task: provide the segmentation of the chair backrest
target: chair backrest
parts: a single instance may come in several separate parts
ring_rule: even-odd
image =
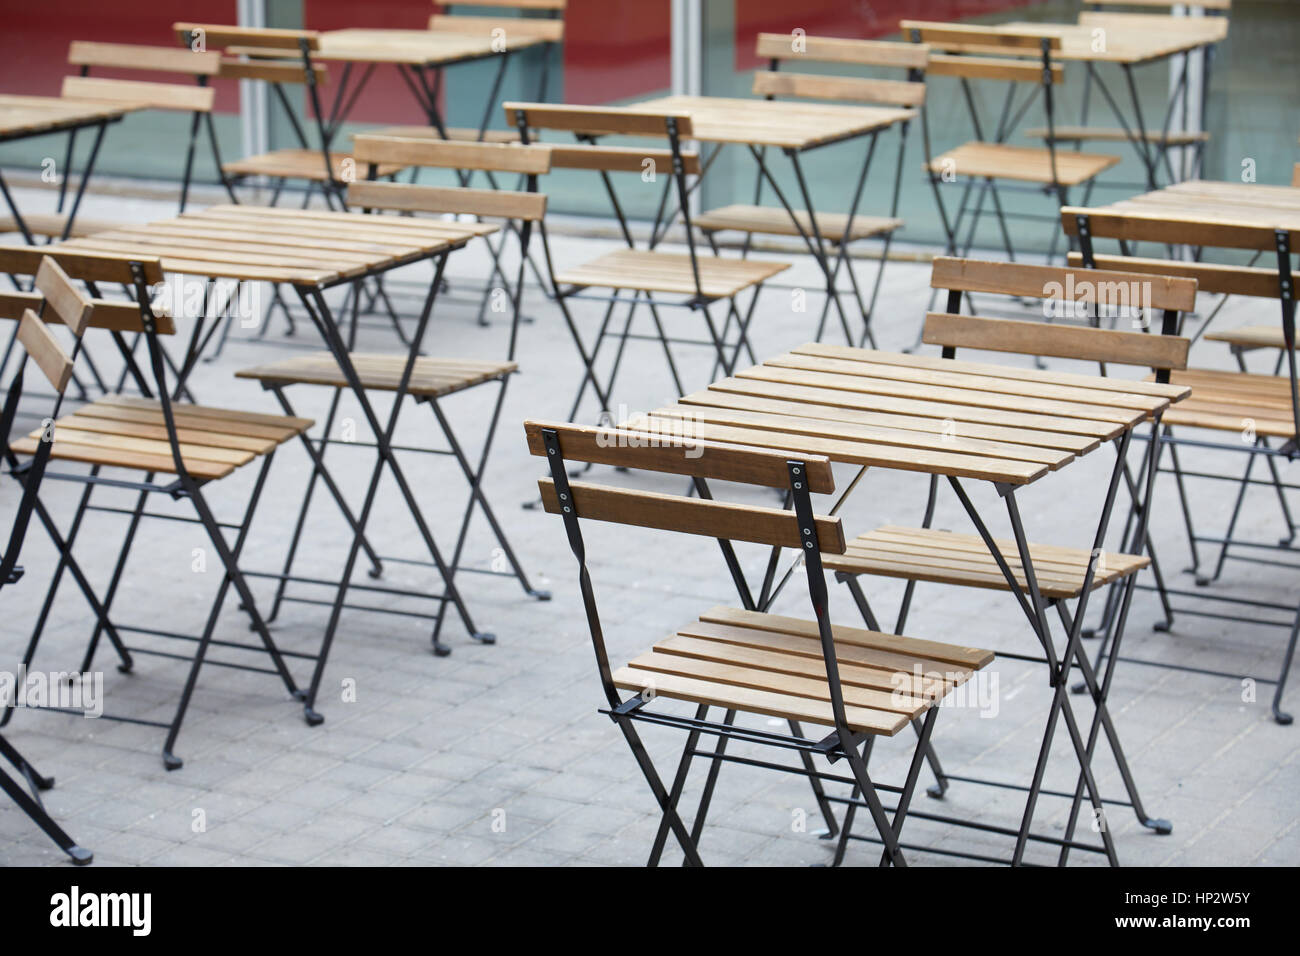
[[[1093,244],[1095,238],[1120,239],[1122,251],[1128,252],[1127,242],[1149,241],[1174,246],[1184,245],[1243,249],[1275,253],[1276,270],[1256,270],[1243,267],[1215,269],[1197,265],[1196,272],[1188,272],[1189,265],[1171,263],[1169,273],[1204,278],[1214,291],[1256,290],[1265,295],[1264,271],[1271,272],[1272,295],[1281,305],[1281,328],[1290,386],[1293,421],[1300,427],[1300,367],[1296,354],[1296,276],[1293,263],[1294,254],[1300,249],[1300,230],[1269,227],[1233,219],[1230,206],[1219,211],[1212,219],[1173,218],[1157,212],[1140,212],[1064,207],[1061,212],[1065,233],[1078,238],[1080,257],[1085,266],[1095,267],[1098,259]]]
[[[553,167],[599,171],[613,211],[628,247],[634,245],[630,228],[610,177],[609,172],[645,172],[647,168],[658,169],[657,158],[642,150],[610,149],[597,144],[597,138],[610,135],[668,139],[667,161],[671,179],[664,190],[676,186],[677,210],[684,220],[686,238],[697,296],[704,299],[699,273],[696,239],[690,222],[688,176],[698,174],[700,168],[697,156],[683,150],[682,141],[694,135],[690,114],[682,111],[508,102],[504,106],[508,122],[515,126],[523,142],[530,142],[530,130],[552,130],[572,132],[579,143],[553,154]],[[657,232],[649,244],[653,247],[662,235]]]
[[[66,76],[60,92],[63,97],[126,104],[143,104],[152,109],[205,113],[211,112],[215,97],[215,89],[208,87],[84,76]]]
[[[26,364],[30,358],[57,393],[51,421],[58,416],[64,394],[73,374],[75,360],[82,336],[92,317],[93,304],[53,259],[44,256],[36,267],[33,295],[37,300],[33,308],[25,308],[15,337],[23,351],[0,413],[0,456],[10,468],[17,462],[9,443],[24,385]],[[16,581],[22,574],[17,562],[36,499],[36,495],[52,448],[48,438],[38,445],[33,461],[22,477],[23,491],[5,550],[0,556],[0,586]],[[44,320],[45,316],[56,318],[72,332],[76,343],[71,356],[66,352]]]
[[[319,51],[319,35],[318,31],[283,29],[189,22],[174,22],[172,28],[182,45],[194,50],[204,49],[249,48],[286,52],[293,55],[304,49],[311,51]]]
[[[1186,368],[1190,340],[1177,335],[1180,314],[1194,309],[1197,285],[1194,279],[1129,272],[1105,271],[970,260],[940,256],[932,268],[931,287],[948,291],[947,312],[927,314],[922,341],[943,347],[945,357],[952,357],[957,347],[1147,367],[1156,370],[1160,380],[1167,381],[1169,371]],[[981,292],[1042,299],[1071,306],[1079,304],[1095,309],[1114,306],[1151,308],[1163,312],[1162,335],[1066,325],[957,315],[963,293]]]
[[[538,481],[546,511],[563,516],[571,548],[579,564],[579,580],[601,676],[611,707],[620,703],[612,678],[590,577],[580,520],[585,519],[717,538],[733,577],[739,574],[733,541],[792,548],[804,557],[808,586],[827,658],[828,677],[838,689],[835,654],[826,607],[827,594],[820,553],[844,554],[847,547],[840,518],[815,516],[809,493],[833,491],[830,461],[820,456],[800,458],[763,448],[697,441],[685,429],[681,434],[527,421],[524,427],[531,453],[546,458],[551,476]],[[568,480],[568,463],[588,462],[690,477],[701,497],[663,494]],[[714,501],[705,482],[710,478],[789,490],[794,510]]]
[[[216,75],[230,79],[262,81],[271,84],[279,97],[281,84],[306,84],[315,96],[315,87],[324,85],[328,75],[325,67],[312,61],[311,54],[319,49],[319,33],[315,31],[248,27],[201,23],[177,22],[171,26],[181,44],[191,50],[202,50],[206,55],[215,56]]]
[[[469,214],[534,222],[542,218],[546,208],[546,196],[536,191],[537,176],[549,172],[551,165],[551,146],[507,143],[473,143],[432,139],[369,135],[358,135],[354,140],[353,154],[356,162],[368,164],[372,173],[379,164],[515,173],[524,175],[529,185],[528,191],[433,186],[394,182],[359,181],[349,184],[347,196],[349,205],[365,208],[416,212]]]
[[[74,41],[69,46],[68,63],[86,71],[92,68],[103,68],[170,73],[193,76],[216,76],[220,66],[220,53],[146,45],[110,43],[94,41]]]
[[[689,139],[693,133],[690,114],[684,111],[644,110],[633,107],[627,108],[595,106],[562,105],[541,103],[505,102],[504,107],[508,124],[518,129],[545,129],[571,132],[590,137],[613,135],[652,137],[666,137],[672,140]]]
[[[755,72],[753,93],[770,97],[779,95],[903,106],[921,106],[925,97],[924,73],[929,55],[928,45],[782,34],[760,33],[756,45],[757,55],[769,60],[769,70]],[[780,67],[788,61],[904,69],[908,72],[908,80],[885,79],[850,76],[781,72]]]
[[[80,69],[80,75],[65,77],[62,88],[62,96],[120,104],[143,105],[151,109],[193,113],[187,156],[181,178],[179,209],[184,212],[188,197],[200,120],[205,121],[217,170],[221,171],[219,151],[211,116],[217,92],[207,83],[221,72],[221,55],[214,51],[83,41],[75,41],[69,46],[68,63]],[[183,83],[90,76],[91,69],[174,74],[187,80]]]
[[[213,109],[215,91],[204,84],[220,72],[220,54],[145,45],[74,41],[69,46],[68,64],[80,68],[80,75],[65,77],[62,88],[62,96],[117,103],[143,104],[153,109],[207,113]],[[90,71],[97,68],[124,71],[175,74],[196,79],[198,84],[131,80],[90,76]]]
[[[475,12],[507,10],[516,11],[519,15],[513,17],[434,13],[427,24],[430,30],[478,35],[493,35],[494,30],[502,30],[507,37],[512,33],[532,39],[538,39],[551,43],[562,41],[564,34],[563,16],[568,0],[434,0],[434,4],[442,8],[469,8]]]

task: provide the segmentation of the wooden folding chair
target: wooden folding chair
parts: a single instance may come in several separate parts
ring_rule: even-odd
[[[571,131],[579,143],[553,152],[553,167],[598,171],[627,246],[581,265],[556,270],[543,221],[539,229],[552,291],[584,364],[584,374],[569,417],[575,419],[589,385],[599,401],[602,420],[610,418],[610,395],[630,339],[641,337],[631,331],[636,308],[644,303],[652,316],[654,331],[649,339],[660,342],[677,394],[685,392],[672,351],[672,344],[703,344],[714,349],[714,369],[729,374],[741,352],[748,347],[748,327],[762,282],[787,268],[789,264],[708,256],[698,250],[689,210],[687,176],[699,172],[698,157],[688,157],[681,145],[693,133],[689,114],[634,109],[519,103],[505,103],[506,116],[515,124],[523,142],[529,142],[534,130]],[[646,171],[646,159],[656,160],[643,149],[601,146],[596,140],[609,135],[668,139],[669,176],[661,201],[661,214],[673,191],[685,224],[687,254],[662,252],[657,246],[663,234],[652,236],[646,249],[637,247],[610,173]],[[659,312],[659,305],[683,307],[700,314],[709,339],[681,339],[668,335]],[[604,302],[607,306],[594,341],[585,344],[568,303],[576,298]],[[737,338],[728,343],[709,310],[718,300],[726,301],[728,325],[734,318]],[[601,381],[595,366],[606,338],[618,340],[616,356],[605,381]],[[610,329],[616,307],[621,303],[629,306],[621,333]],[[753,292],[747,312],[742,316],[735,299],[745,291]],[[603,288],[613,290],[611,295],[595,295],[588,290]],[[656,296],[680,294],[680,300],[666,301]]]
[[[1084,185],[1084,204],[1099,173],[1121,162],[1117,156],[1057,149],[1056,88],[1064,81],[1064,69],[1052,58],[1062,45],[1059,37],[1031,33],[1014,34],[982,27],[951,24],[940,26],[905,19],[900,25],[905,37],[932,47],[926,78],[951,77],[957,78],[976,139],[935,155],[928,111],[922,112],[922,131],[926,156],[925,169],[934,193],[949,255],[968,255],[975,242],[976,229],[985,212],[985,199],[990,199],[1008,259],[1016,258],[1008,220],[1056,221],[1056,217],[1004,211],[998,191],[1042,193],[1055,199],[1059,207],[1069,205],[1069,189]],[[1045,148],[1012,145],[1009,141],[1024,113],[1041,94],[1048,132]],[[1002,107],[996,118],[981,115],[971,81],[982,81],[1007,84]],[[955,216],[950,216],[942,197],[942,185],[961,183],[962,197]],[[999,50],[1039,51],[1039,61],[986,55]],[[1054,259],[1060,230],[1052,229],[1048,260]],[[1018,87],[1029,87],[1017,104]],[[978,194],[972,207],[971,199],[978,183]],[[959,238],[964,227],[967,231],[964,241]]]
[[[237,184],[251,177],[265,177],[274,183],[270,205],[276,205],[287,182],[305,181],[304,208],[318,188],[329,208],[346,208],[343,196],[348,182],[355,177],[355,159],[348,153],[333,147],[343,117],[327,113],[319,90],[327,80],[325,68],[313,61],[312,54],[319,49],[319,34],[314,31],[263,28],[179,22],[172,27],[182,45],[190,49],[200,45],[207,50],[220,50],[218,76],[266,82],[288,120],[299,145],[250,156],[222,164],[223,176]],[[299,84],[305,85],[315,124],[315,144],[311,140],[290,103],[284,87]],[[383,168],[379,175],[391,175],[401,168]]]
[[[1169,383],[1171,371],[1185,368],[1189,341],[1174,335],[1181,314],[1194,308],[1196,284],[1192,279],[1127,272],[1104,272],[937,257],[933,264],[931,286],[946,292],[948,312],[927,314],[923,342],[943,347],[936,371],[961,348],[1155,368],[1157,384]],[[1018,592],[1027,586],[1024,558],[1016,559],[1017,541],[996,540],[997,554],[982,537],[932,528],[938,489],[938,477],[932,477],[921,527],[884,526],[850,541],[843,555],[824,555],[822,564],[847,585],[869,628],[880,628],[858,578],[866,574],[907,581],[894,631],[903,632],[918,582]],[[1057,610],[1068,633],[1086,606],[1085,594],[1109,586],[1118,597],[1118,617],[1109,631],[1112,649],[1121,642],[1138,570],[1150,565],[1147,505],[1156,469],[1158,414],[1143,469],[1135,476],[1124,461],[1123,478],[1135,505],[1121,534],[1123,552],[1028,543],[1028,557],[1044,599]],[[1100,656],[1096,668],[1078,668],[1097,708],[1087,745],[1088,759],[1094,754],[1100,730],[1104,730],[1128,792],[1130,804],[1141,825],[1167,834],[1169,823],[1147,815],[1105,705],[1114,667],[1114,656],[1102,671]],[[973,291],[1066,303],[1080,311],[1084,326],[958,315],[963,295]],[[1168,336],[1090,327],[1100,309],[1137,306],[1159,311]],[[1077,375],[990,365],[991,375],[1031,379],[1062,388],[1062,402]],[[1081,774],[1063,841],[1072,841],[1085,792]],[[936,782],[930,795],[943,796],[951,779],[992,782],[945,775],[936,758],[930,755]],[[1113,379],[1115,391],[1146,392],[1150,386],[1124,379]],[[1030,807],[1040,794],[1039,775],[1029,792]],[[1042,662],[1044,658],[1000,652],[1005,657]],[[1105,405],[1107,396],[1099,393],[1094,401]],[[1061,845],[1062,864],[1070,847]]]
[[[14,468],[9,439],[23,393],[27,360],[35,364],[56,393],[52,418],[56,417],[73,370],[74,358],[68,355],[45,322],[66,324],[74,338],[74,357],[94,306],[82,298],[58,265],[49,258],[41,260],[36,276],[32,307],[25,309],[19,321],[17,340],[23,351],[0,414],[0,444],[6,464]],[[92,862],[94,854],[77,844],[50,816],[41,802],[40,792],[53,788],[54,780],[41,774],[0,734],[0,754],[16,768],[27,788],[0,767],[0,787],[78,866]],[[41,442],[27,467],[13,470],[23,489],[5,549],[0,556],[0,590],[19,581],[25,574],[18,562],[28,527],[38,504],[38,494],[53,442],[46,440]],[[6,715],[17,702],[6,702]]]
[[[449,592],[456,594],[455,576],[462,571],[515,577],[528,596],[548,601],[550,593],[533,588],[483,490],[482,482],[510,377],[514,374],[524,267],[533,226],[542,220],[547,196],[536,191],[538,176],[550,170],[550,146],[459,142],[440,139],[358,136],[354,143],[357,159],[373,172],[382,163],[457,170],[491,170],[523,175],[526,191],[486,190],[363,180],[350,185],[346,198],[352,206],[375,212],[475,215],[517,221],[521,247],[519,273],[511,288],[511,328],[505,360],[475,360],[423,355],[428,305],[405,354],[353,354],[362,385],[367,391],[393,393],[393,409],[388,424],[388,441],[392,440],[401,407],[407,395],[430,408],[449,448],[404,449],[454,456],[470,488],[450,561],[434,560]],[[372,579],[381,576],[384,561],[366,537],[367,514],[355,518],[322,461],[328,446],[341,443],[331,437],[340,402],[349,387],[333,354],[324,351],[240,370],[236,376],[256,380],[273,392],[286,414],[295,415],[285,391],[288,386],[306,384],[333,387],[333,396],[320,438],[300,437],[314,465],[282,570],[279,574],[270,620],[276,619],[283,601],[296,599],[285,592],[290,582],[313,580],[295,576],[293,568],[317,481],[323,481],[370,559]],[[457,437],[443,404],[446,397],[491,383],[499,386],[487,426],[475,429],[483,442],[477,460],[473,462]],[[461,566],[472,518],[480,510],[510,571],[501,571]],[[449,601],[438,599],[432,635],[433,650],[442,657],[451,651],[439,638]],[[412,591],[388,586],[356,585],[429,600],[428,590]],[[436,554],[416,501],[410,497],[408,504]],[[355,342],[358,288],[352,289],[353,323],[349,348]],[[389,462],[377,459],[372,482]],[[474,636],[485,644],[493,641],[491,634],[479,633]],[[367,443],[352,441],[341,444],[373,447]],[[484,225],[485,236],[496,227]]]
[[[188,676],[173,718],[168,722],[103,714],[107,718],[167,728],[162,760],[169,771],[183,765],[173,749],[203,666],[213,646],[269,656],[272,667],[213,660],[214,665],[276,675],[296,699],[300,694],[284,661],[289,656],[315,660],[311,655],[282,653],[271,637],[238,562],[277,447],[311,428],[311,420],[185,404],[174,400],[158,336],[176,331],[170,317],[154,315],[149,289],[163,279],[160,261],[54,249],[46,253],[70,274],[94,289],[99,282],[128,284],[137,296],[134,319],[119,312],[104,318],[110,330],[143,333],[153,385],[143,399],[110,394],[53,422],[53,441],[43,427],[11,443],[6,452],[11,467],[23,471],[18,456],[38,456],[46,445],[49,459],[90,465],[90,472],[46,472],[45,479],[69,481],[84,488],[66,536],[59,532],[38,499],[36,509],[61,556],[21,664],[29,669],[65,571],[72,571],[97,618],[80,671],[90,671],[102,637],[108,637],[124,672],[134,668],[134,653],[188,661]],[[155,517],[201,525],[221,565],[222,577],[200,636],[172,631],[159,617],[141,626],[127,626],[109,618],[141,520]],[[98,486],[137,492],[110,580],[100,600],[77,566],[73,550],[87,511],[119,513],[124,509],[91,503],[91,494]],[[256,460],[261,463],[242,517],[238,522],[219,522],[207,502],[206,489]],[[215,639],[215,630],[226,596],[233,585],[259,639],[257,643]],[[20,275],[37,271],[40,250],[0,246],[0,270]],[[195,652],[190,657],[151,646],[126,646],[122,632],[192,643]],[[146,511],[146,503],[151,493],[191,502],[195,517]],[[144,472],[143,480],[122,479],[103,474],[106,469]],[[90,298],[69,285],[64,294],[92,309]],[[226,540],[226,529],[234,531],[234,543]],[[143,387],[149,382],[136,370]]]
[[[1287,230],[1223,221],[1194,226],[1154,214],[1126,223],[1117,217],[1081,208],[1065,208],[1061,215],[1066,232],[1079,237],[1080,251],[1075,260],[1089,267],[1108,265],[1144,273],[1159,270],[1165,274],[1195,278],[1205,292],[1276,299],[1281,304],[1282,322],[1271,329],[1248,328],[1237,332],[1209,333],[1237,349],[1240,372],[1188,369],[1178,372],[1172,381],[1192,387],[1193,397],[1168,413],[1160,445],[1167,445],[1184,521],[1198,592],[1172,588],[1159,578],[1155,582],[1167,616],[1160,629],[1172,628],[1175,614],[1171,596],[1227,604],[1225,613],[1179,605],[1178,614],[1291,629],[1277,678],[1252,677],[1257,682],[1276,686],[1271,706],[1276,722],[1289,725],[1294,717],[1280,706],[1300,632],[1300,607],[1202,590],[1218,581],[1228,559],[1265,566],[1300,567],[1295,561],[1278,560],[1295,552],[1296,527],[1285,493],[1300,486],[1284,480],[1277,466],[1279,458],[1290,462],[1300,455],[1300,383],[1297,374],[1294,289],[1300,277],[1293,260],[1293,236]],[[1126,254],[1136,242],[1234,248],[1274,255],[1276,267],[1233,266],[1096,254],[1093,243],[1098,238],[1116,238]],[[1185,484],[1190,477],[1235,483],[1237,490],[1227,528],[1221,536],[1198,533]],[[1248,489],[1257,485],[1273,488],[1287,529],[1273,542],[1246,540],[1235,535]],[[1240,475],[1185,469],[1178,451],[1185,446],[1248,455],[1245,467]],[[1262,340],[1281,347],[1273,375],[1246,372],[1243,352]],[[1217,545],[1220,549],[1212,574],[1202,573],[1199,544]],[[1262,458],[1269,470],[1269,479],[1252,478],[1256,462]],[[1218,432],[1223,438],[1182,437],[1183,430]],[[1247,607],[1274,615],[1248,618],[1240,612]],[[1259,558],[1250,552],[1274,552]]]
[[[79,68],[80,75],[64,78],[62,96],[115,103],[145,104],[149,109],[191,113],[191,121],[186,156],[181,179],[179,211],[184,212],[187,204],[200,128],[205,129],[219,177],[228,194],[235,199],[232,186],[224,171],[212,117],[215,90],[206,84],[221,71],[220,53],[141,45],[75,41],[69,47],[68,63]],[[90,76],[91,68],[191,77],[197,85]],[[68,146],[69,162],[75,139],[70,135]]]
[[[870,325],[893,235],[905,224],[898,214],[909,121],[898,123],[899,141],[888,215],[858,213],[877,139],[873,135],[847,212],[817,212],[814,222],[807,210],[759,205],[765,181],[761,171],[756,180],[753,205],[734,204],[705,212],[694,219],[717,254],[716,233],[735,231],[743,233],[742,253],[747,255],[755,235],[771,235],[802,238],[824,269],[828,287],[815,338],[820,342],[833,302],[838,309],[849,344],[876,343]],[[805,36],[796,50],[789,35],[759,33],[756,54],[769,61],[769,68],[755,73],[752,93],[774,100],[776,96],[922,109],[926,97],[925,70],[930,50],[926,46],[888,42]],[[850,245],[865,239],[883,239],[879,263],[869,297],[866,301],[850,260]],[[851,75],[780,72],[783,63],[791,62],[906,71],[906,80]],[[837,300],[840,294],[835,281],[842,269],[847,274],[862,322],[861,335],[852,335]],[[836,252],[833,265],[819,252],[822,239]]]
[[[884,846],[880,865],[907,865],[899,839],[942,697],[993,660],[992,652],[831,625],[821,556],[845,553],[841,519],[814,515],[811,494],[835,490],[828,458],[795,459],[778,452],[626,430],[529,421],[524,424],[531,453],[547,458],[550,478],[538,481],[546,511],[562,515],[569,543],[579,565],[579,582],[609,716],[623,733],[664,815],[648,861],[657,866],[670,831],[682,848],[686,864],[701,865],[699,843],[721,763],[733,762],[807,776],[832,829],[823,782],[842,783],[854,789],[848,808],[866,807]],[[734,578],[740,573],[733,542],[797,548],[803,556],[814,621],[757,612],[749,600],[743,608],[714,607],[622,667],[611,667],[595,595],[580,518],[716,538]],[[690,477],[701,497],[690,498],[569,481],[570,463],[588,462]],[[867,761],[874,738],[893,736],[914,720],[923,725],[902,787],[879,785],[868,774]],[[676,775],[667,787],[652,763],[635,727],[641,722],[685,731],[686,743]],[[791,496],[793,511],[720,502],[709,494],[708,479],[785,489]],[[690,768],[698,755],[710,766],[698,810],[689,829],[677,810]],[[726,753],[729,740],[798,752],[799,765],[780,764]],[[739,714],[771,716],[789,722],[789,734],[737,725]],[[693,717],[652,706],[659,697],[696,704]],[[847,759],[849,776],[818,771],[812,761]],[[822,738],[803,733],[803,721],[832,729]],[[886,809],[878,791],[897,794],[896,806]],[[712,753],[700,748],[700,736],[718,740]],[[708,719],[711,707],[724,711],[722,721]]]

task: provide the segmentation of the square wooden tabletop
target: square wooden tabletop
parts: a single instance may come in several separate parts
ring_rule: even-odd
[[[811,343],[719,381],[668,406],[626,420],[624,427],[692,438],[826,456],[836,462],[1024,485],[1060,468],[1191,394],[1188,387]]]
[[[705,96],[675,95],[632,104],[636,109],[688,112],[691,117],[693,139],[710,142],[744,144],[801,150],[861,135],[915,117],[917,112],[913,109]]]
[[[1060,38],[1060,48],[1051,52],[1056,61],[1111,62],[1132,66],[1150,62],[1218,43],[1227,36],[1228,20],[1222,17],[1178,17],[1156,14],[1082,13],[1075,24],[1016,21],[980,27],[986,30],[1010,34]],[[1042,55],[1036,47],[999,46],[982,48],[967,44],[965,52],[1003,56],[1036,57]],[[943,42],[930,41],[930,46],[939,52],[947,48]],[[941,21],[927,24],[940,29],[949,25]]]
[[[87,251],[158,257],[165,271],[207,277],[326,286],[344,279],[393,267],[462,245],[474,237],[494,233],[499,227],[493,224],[371,214],[239,205],[222,205],[161,221],[120,228],[55,244],[52,250]]]
[[[1108,211],[1158,214],[1168,218],[1184,219],[1189,222],[1221,222],[1300,230],[1300,187],[1270,185],[1229,181],[1189,180],[1097,208]]]
[[[1223,248],[1266,249],[1272,248],[1274,230],[1283,229],[1290,231],[1292,248],[1300,250],[1300,187],[1270,185],[1229,181],[1190,180],[1113,203],[1091,207],[1066,207],[1062,209],[1062,219],[1067,231],[1073,235],[1077,215],[1087,214],[1097,226],[1107,224],[1106,235],[1121,227],[1126,237],[1138,242],[1149,237],[1145,231],[1159,227],[1161,232],[1153,241],[1169,241],[1170,223],[1187,226],[1180,234],[1190,245]]]
[[[1053,54],[1054,59],[1079,61],[1112,62],[1133,65],[1154,61],[1217,43],[1227,37],[1228,21],[1225,17],[1179,17],[1156,14],[1082,13],[1077,24],[1043,24],[1026,21],[1009,23],[1006,27],[1040,32],[1061,37],[1061,49]]]
[[[98,101],[48,96],[0,94],[0,141],[58,132],[118,119],[140,107],[127,104],[108,104]]]
[[[314,59],[359,62],[384,63],[425,67],[438,66],[495,56],[502,52],[497,41],[488,33],[465,33],[441,30],[349,28],[324,32],[320,36],[320,48],[312,54]],[[507,51],[525,49],[545,42],[542,38],[512,31],[504,39]]]

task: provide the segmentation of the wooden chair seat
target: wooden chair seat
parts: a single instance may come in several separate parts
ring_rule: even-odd
[[[846,555],[823,554],[825,568],[851,574],[865,574],[997,590],[1010,590],[1004,576],[982,539],[977,535],[955,533],[941,530],[886,526],[851,540]],[[1031,557],[1041,591],[1048,599],[1074,599],[1081,595],[1090,552],[1086,549],[1030,544]],[[1093,582],[1094,590],[1148,566],[1149,557],[1107,552],[1099,560]],[[1022,588],[1027,586],[1014,540],[995,540]]]
[[[518,367],[514,361],[475,360],[421,356],[416,359],[408,391],[412,396],[432,398],[444,396],[489,381],[500,379],[516,371]],[[314,384],[345,388],[348,384],[334,356],[328,352],[317,352],[238,371],[235,377],[260,380],[264,385]],[[394,354],[354,353],[351,358],[365,389],[397,391],[407,356]]]
[[[1293,418],[1289,377],[1214,370],[1191,369],[1172,373],[1171,382],[1188,386],[1193,390],[1189,398],[1165,411],[1164,424],[1197,427],[1223,431],[1243,432],[1251,422],[1255,432],[1259,436],[1286,438],[1295,437],[1297,429]]]
[[[690,255],[634,249],[624,249],[609,253],[583,265],[563,270],[555,276],[556,283],[584,287],[602,287],[650,292],[694,294],[695,288]],[[706,296],[719,298],[733,296],[764,281],[789,267],[788,263],[700,256],[698,260],[701,289]]]
[[[56,421],[51,458],[103,466],[168,473],[176,471],[160,404],[156,400],[109,394]],[[199,406],[173,404],[184,468],[197,480],[221,479],[235,470],[312,427],[313,420]],[[34,454],[42,434],[40,427],[11,445],[18,454]]]
[[[275,178],[299,179],[324,183],[327,179],[322,152],[310,149],[290,148],[265,153],[222,164],[222,169],[228,176],[237,177],[259,175]],[[342,179],[342,164],[352,159],[351,154],[344,152],[330,152],[330,162],[335,171],[335,179]],[[381,164],[377,170],[377,176],[390,176],[402,170],[401,165]],[[365,177],[365,170],[358,168],[357,179]]]
[[[59,213],[33,213],[23,215],[23,220],[29,231],[34,235],[61,238],[67,222],[67,214]],[[89,219],[78,216],[70,233],[70,237],[86,237],[101,232],[111,231],[122,227],[123,223]],[[0,215],[0,233],[19,232],[18,223],[12,215]]]
[[[800,236],[799,230],[784,208],[736,204],[712,210],[694,218],[693,223],[706,232],[731,231],[786,236]],[[903,219],[878,216],[854,215],[849,240],[888,234],[903,225]],[[816,217],[818,230],[823,238],[837,244],[843,242],[849,216],[845,213],[818,212]],[[795,210],[795,217],[807,236],[813,237],[812,222],[806,210]]]
[[[739,609],[716,607],[613,673],[617,687],[662,697],[823,725],[833,724],[822,647],[815,622]],[[837,626],[833,630],[848,722],[855,732],[892,736],[995,657],[990,651]]]
[[[1267,325],[1247,326],[1235,329],[1207,333],[1204,337],[1208,340],[1224,342],[1236,349],[1247,350],[1266,348],[1279,350],[1285,348],[1285,342],[1281,328],[1276,324]]]
[[[928,171],[940,175],[951,172],[964,177],[986,177],[1048,184],[1052,183],[1051,153],[1048,149],[973,141],[948,151],[933,159],[927,166]],[[1059,182],[1066,187],[1089,181],[1105,170],[1119,163],[1120,157],[1107,155],[1058,150],[1055,155]]]
[[[1120,128],[1074,126],[1056,126],[1055,131],[1055,142],[1073,142],[1096,141],[1121,143],[1130,142],[1136,131],[1130,132]],[[1210,133],[1205,131],[1193,132],[1171,131],[1167,134],[1157,131],[1149,131],[1144,134],[1144,140],[1149,143],[1164,144],[1171,146],[1185,146],[1210,141]],[[1025,137],[1037,139],[1048,139],[1049,130],[1045,127],[1036,127],[1025,131]]]

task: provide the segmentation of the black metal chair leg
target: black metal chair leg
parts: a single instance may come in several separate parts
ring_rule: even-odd
[[[1293,715],[1280,709],[1281,702],[1293,661],[1297,644],[1297,637],[1300,633],[1300,608],[1298,608],[1280,670],[1271,707],[1275,721],[1281,725],[1290,725],[1293,721]]]
[[[24,788],[4,771],[0,768],[0,786],[40,829],[48,835],[70,858],[75,865],[85,865],[93,862],[93,852],[80,846],[52,819],[42,805],[26,792]]]

